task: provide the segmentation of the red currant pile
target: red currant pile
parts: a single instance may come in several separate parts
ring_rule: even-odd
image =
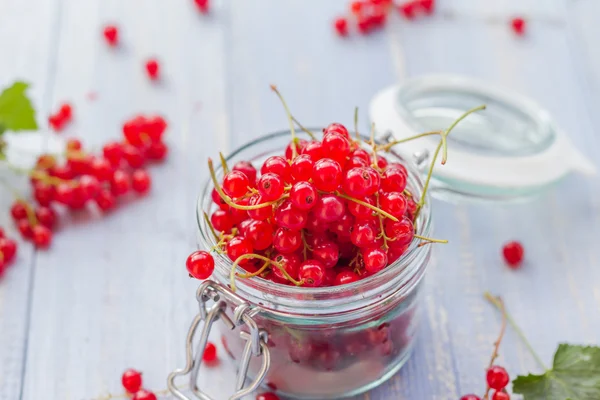
[[[413,0],[396,3],[392,0],[359,0],[353,1],[349,4],[349,17],[339,17],[334,22],[335,31],[341,36],[347,36],[349,33],[349,25],[353,23],[360,34],[368,34],[384,27],[389,13],[396,9],[402,17],[411,20],[420,15],[429,15],[434,12],[435,4],[435,0]]]
[[[5,236],[4,230],[0,226],[0,276],[3,275],[8,265],[10,265],[14,259],[16,255],[17,249],[17,243],[13,240]]]
[[[57,112],[49,116],[48,121],[50,126],[53,130],[58,132],[63,130],[68,123],[72,121],[72,106],[67,103],[63,103]]]
[[[23,238],[32,240],[38,248],[45,248],[50,245],[52,238],[52,231],[55,227],[59,216],[55,209],[56,205],[72,211],[82,210],[92,203],[103,212],[109,211],[117,206],[117,200],[132,191],[140,195],[146,194],[151,188],[151,177],[144,167],[150,161],[158,162],[165,159],[168,148],[162,139],[168,123],[159,115],[149,117],[139,115],[126,122],[123,126],[124,141],[120,142],[110,142],[103,146],[102,154],[96,155],[84,151],[80,140],[72,139],[67,141],[65,152],[65,162],[61,164],[56,156],[48,154],[40,156],[34,169],[28,172],[31,178],[32,196],[37,204],[35,208],[29,201],[19,197],[11,207],[11,214]]]

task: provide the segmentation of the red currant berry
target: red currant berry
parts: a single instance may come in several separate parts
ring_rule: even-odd
[[[281,177],[273,173],[267,173],[262,175],[258,180],[257,184],[257,188],[262,198],[267,201],[271,201],[279,199],[282,195],[284,191],[284,183]]]
[[[228,211],[229,207],[226,203],[221,197],[217,190],[213,188],[212,192],[211,193],[211,197],[214,203],[218,205],[221,210],[223,210]]]
[[[388,260],[387,253],[383,250],[379,248],[370,248],[362,251],[363,259],[365,268],[368,273],[373,274],[378,272],[387,266]]]
[[[138,169],[133,172],[131,181],[133,190],[138,193],[142,194],[146,193],[150,190],[151,184],[151,178],[146,170]]]
[[[194,0],[194,2],[201,13],[204,14],[208,13],[209,9],[209,0]]]
[[[99,181],[108,181],[112,178],[113,174],[113,167],[109,161],[105,158],[101,157],[102,158],[94,158],[91,162],[90,167],[90,171],[91,175],[95,176]]]
[[[273,216],[273,210],[272,206],[267,206],[259,208],[246,211],[249,217],[255,220],[265,220]],[[260,205],[266,203],[260,195],[256,194],[251,197],[249,201],[249,205],[255,206],[256,205]]]
[[[60,165],[55,165],[49,172],[50,175],[64,180],[69,180],[75,177],[74,171],[72,170],[70,165],[67,163],[68,164]]]
[[[253,249],[250,241],[245,238],[237,236],[231,239],[227,244],[226,248],[227,254],[232,261],[236,261],[240,257],[244,255],[252,253]],[[243,259],[240,265],[245,265],[248,261]]]
[[[399,13],[400,11],[401,16],[408,20],[411,20],[415,18],[416,13],[416,9],[417,3],[413,1],[409,1],[409,2],[399,5],[398,7]]]
[[[374,27],[371,20],[372,19],[367,16],[361,15],[357,20],[357,28],[360,34],[365,35],[370,34]]]
[[[123,135],[127,143],[137,146],[143,145],[142,134],[145,129],[147,120],[143,115],[138,115],[130,119],[125,122],[122,127]]]
[[[51,207],[41,206],[36,209],[35,213],[39,223],[45,226],[50,229],[54,227],[57,217],[55,211]]]
[[[106,212],[115,207],[116,203],[115,197],[110,190],[106,189],[102,189],[95,199],[96,203],[101,210]]]
[[[33,241],[37,248],[47,248],[50,244],[52,240],[52,231],[47,227],[43,225],[39,224],[32,227],[32,237]]]
[[[237,171],[231,171],[224,176],[223,183],[223,190],[229,197],[234,198],[238,198],[243,196],[248,192],[249,181],[246,175],[241,172]]]
[[[396,167],[392,167],[386,169],[383,174],[381,181],[381,189],[385,192],[403,192],[406,187],[407,180],[407,176],[404,170]]]
[[[68,139],[65,146],[67,151],[78,151],[82,149],[82,144],[80,140],[75,138],[70,138],[72,139]]]
[[[345,17],[340,17],[335,19],[334,24],[335,31],[336,31],[338,35],[344,37],[348,35],[348,23]]]
[[[350,6],[350,9],[353,14],[360,14],[363,9],[363,6],[367,4],[366,2],[362,1],[353,1]]]
[[[270,392],[266,392],[266,393],[259,394],[256,396],[256,400],[280,400],[280,398],[274,393]]]
[[[397,247],[409,244],[412,240],[414,236],[414,227],[412,222],[408,218],[404,217],[398,221],[386,220],[385,225],[385,233],[387,237],[391,239],[390,245],[396,247]]]
[[[313,248],[312,257],[316,260],[321,262],[325,268],[333,268],[337,264],[339,257],[339,248],[334,242],[326,241],[319,244]]]
[[[32,238],[33,234],[32,227],[28,219],[22,219],[17,221],[17,227],[23,238],[27,239]]]
[[[278,254],[272,259],[279,264],[280,268],[273,265],[272,268],[273,275],[275,276],[277,282],[282,283],[287,283],[289,282],[287,278],[281,269],[282,267],[288,275],[292,278],[298,280],[298,270],[301,263],[300,256],[294,253],[289,254]]]
[[[47,170],[54,167],[56,164],[56,159],[53,155],[47,154],[42,154],[37,159],[35,167],[36,169]]]
[[[189,274],[194,278],[202,280],[206,279],[211,276],[214,270],[214,260],[213,256],[209,253],[205,251],[196,251],[189,255],[186,261],[186,267]]]
[[[24,202],[20,200],[16,200],[11,207],[11,214],[14,220],[18,221],[22,219],[26,219],[28,216],[28,205]]]
[[[386,8],[381,6],[377,6],[379,7],[373,7],[370,16],[371,23],[376,27],[381,27],[386,24],[387,17]]]
[[[286,160],[282,157],[278,156],[270,156],[264,163],[261,168],[261,174],[272,173],[278,175],[286,182],[290,182],[290,166]]]
[[[510,400],[510,395],[507,393],[503,391],[496,391],[492,396],[491,400]]]
[[[323,195],[317,202],[315,206],[312,211],[315,217],[320,221],[325,223],[329,223],[339,219],[344,215],[345,210],[345,206],[343,201],[338,197],[334,195]]]
[[[310,156],[306,154],[303,154],[296,157],[292,163],[290,168],[291,174],[292,179],[294,182],[307,181],[311,178],[313,169],[314,163]]]
[[[469,394],[469,395],[462,396],[460,400],[480,400],[482,399],[478,396],[473,394]]]
[[[330,231],[336,234],[338,239],[343,239],[350,240],[350,233],[355,222],[354,218],[350,213],[346,213],[337,220],[332,222],[329,226]]]
[[[345,173],[343,184],[344,192],[350,196],[361,199],[365,196],[367,191],[367,187],[370,188],[373,184],[371,180],[373,176],[367,172],[367,168],[363,167],[358,167],[356,168],[352,168]]]
[[[434,10],[435,6],[435,1],[433,0],[418,0],[418,4],[421,9],[422,10],[427,14],[432,14]]]
[[[230,216],[229,212],[219,209],[212,214],[210,219],[211,223],[215,230],[226,233],[230,232],[233,226],[233,222]]]
[[[295,208],[290,200],[286,200],[276,209],[274,214],[275,220],[279,226],[291,230],[297,231],[305,227],[307,220],[307,214],[303,211]]]
[[[324,136],[331,133],[336,133],[340,134],[349,140],[350,139],[350,135],[346,127],[343,125],[339,123],[332,123],[322,130],[324,131],[323,132]]]
[[[217,359],[217,349],[215,345],[211,342],[207,342],[207,343],[204,350],[202,358],[203,361],[209,363],[213,363],[218,360]]]
[[[55,193],[55,200],[60,203],[64,205],[69,205],[73,197],[73,187],[70,183],[64,182],[60,183],[56,186]]]
[[[348,201],[348,208],[349,212],[357,218],[365,219],[373,216],[373,210],[363,205],[353,201]],[[361,200],[370,205],[375,205],[376,200],[372,197],[367,197]]]
[[[109,161],[111,165],[118,166],[123,158],[123,145],[118,142],[110,142],[103,146],[103,155],[105,159]]]
[[[505,388],[508,384],[510,380],[509,376],[507,372],[503,367],[499,366],[491,366],[487,371],[486,376],[486,380],[489,387],[495,390],[501,390]]]
[[[356,157],[352,157],[348,159],[344,165],[344,171],[346,172],[354,168],[367,167],[368,163],[363,160],[362,158]]]
[[[342,180],[342,171],[339,163],[331,159],[325,158],[318,161],[314,164],[312,176],[313,183],[317,189],[328,192],[332,192],[338,189]]]
[[[144,154],[148,159],[156,161],[162,161],[165,159],[168,152],[168,147],[162,142],[151,142],[146,150]]]
[[[65,103],[63,104],[62,104],[58,112],[58,116],[64,120],[64,121],[68,121],[71,120],[72,116],[72,107],[69,103]]]
[[[316,287],[321,286],[325,277],[325,269],[324,265],[320,262],[316,260],[308,260],[300,265],[298,273],[299,278],[303,286],[312,287]]]
[[[159,76],[159,65],[158,61],[154,59],[151,59],[146,62],[145,66],[148,77],[153,81],[158,80]]]
[[[85,199],[93,199],[97,196],[101,189],[100,181],[94,176],[90,175],[84,175],[79,178],[79,185],[82,191],[83,191],[83,195]]]
[[[155,115],[148,118],[146,120],[144,133],[146,133],[152,142],[157,142],[161,141],[164,133],[167,127],[167,122],[163,117],[159,115]]]
[[[274,233],[273,226],[269,223],[265,221],[251,221],[246,229],[244,235],[250,242],[253,249],[258,250],[264,250],[268,248],[273,242],[273,237]]]
[[[313,212],[309,212],[307,222],[305,227],[309,232],[313,233],[323,233],[327,231],[329,227],[328,222],[323,220]]]
[[[382,210],[388,213],[397,218],[402,218],[407,210],[407,201],[403,194],[399,192],[392,192],[388,193],[384,193],[380,195],[380,206]]]
[[[312,183],[305,181],[300,181],[295,184],[292,188],[290,192],[290,200],[294,207],[300,210],[308,210],[312,208],[316,205],[318,198],[317,190]]]
[[[376,243],[378,234],[378,230],[374,223],[368,222],[357,222],[352,229],[351,236],[351,240],[354,245],[361,248],[372,247]]]
[[[135,393],[131,399],[132,400],[157,400],[157,399],[156,395],[152,392],[145,389],[141,389]]]
[[[371,160],[370,155],[366,150],[361,148],[358,148],[351,153],[350,152],[350,157],[353,157],[358,158],[362,160],[367,164],[365,165],[369,165],[371,164]]]
[[[12,261],[14,258],[16,254],[17,249],[17,245],[15,241],[11,239],[5,238],[0,238],[0,252],[4,255],[4,259],[7,263]]]
[[[514,33],[519,36],[523,36],[525,34],[526,30],[526,22],[524,18],[518,17],[516,17],[511,20],[511,26]]]
[[[302,244],[302,239],[300,231],[292,231],[288,229],[282,228],[278,228],[275,233],[273,240],[273,245],[277,251],[283,254],[287,254],[292,253],[299,249]]]
[[[514,269],[519,268],[522,262],[524,254],[524,248],[519,242],[515,241],[507,242],[503,247],[502,252],[505,260],[509,267]]]
[[[135,393],[139,391],[142,385],[142,374],[138,371],[134,369],[128,369],[122,374],[121,381],[124,389],[129,393]]]
[[[342,134],[333,132],[325,134],[322,143],[322,147],[325,153],[328,157],[337,161],[342,164],[344,164],[347,156],[350,152],[350,141]]]
[[[123,157],[128,164],[132,168],[138,168],[144,165],[145,161],[145,156],[142,150],[134,146],[126,143],[123,147]]]
[[[257,171],[253,165],[250,162],[246,161],[241,161],[237,163],[236,163],[232,169],[234,171],[238,171],[244,173],[247,177],[252,187],[255,184],[257,175]]]
[[[398,260],[406,251],[408,249],[408,245],[399,245],[401,246],[394,245],[394,242],[388,242],[389,247],[388,252],[388,265],[390,265],[394,262]]]
[[[71,199],[68,205],[69,209],[76,210],[84,208],[86,203],[89,199],[87,198],[85,193],[80,184],[72,188],[72,194]]]
[[[302,139],[296,139],[296,143],[292,141],[286,148],[285,151],[285,157],[287,160],[291,160],[294,158],[293,155],[294,143],[295,143],[296,155],[297,156],[302,153],[303,149],[305,148],[308,143],[306,140]]]
[[[121,170],[116,170],[113,174],[111,181],[111,189],[113,194],[117,196],[121,196],[125,194],[129,191],[131,185],[130,180],[130,176],[125,171]]]
[[[336,275],[333,284],[336,286],[348,284],[355,282],[359,280],[359,276],[357,274],[350,270],[343,270]]]
[[[112,25],[108,25],[104,27],[103,31],[103,35],[108,45],[113,47],[117,45],[118,43],[118,29],[116,26]]]
[[[316,162],[324,157],[324,151],[323,153],[322,143],[319,141],[312,141],[307,144],[302,153],[303,154],[308,156],[314,162]]]

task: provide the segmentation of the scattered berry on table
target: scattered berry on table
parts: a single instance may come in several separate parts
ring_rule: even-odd
[[[211,342],[207,342],[202,358],[204,362],[211,363],[215,362],[217,359],[217,349],[215,345]]]
[[[155,81],[159,79],[160,66],[158,61],[155,59],[150,59],[146,61],[145,66],[146,71],[149,78],[151,80]]]
[[[463,396],[459,399],[462,400],[480,400],[482,399],[478,396],[473,394],[470,394]]]
[[[516,241],[512,241],[507,243],[503,246],[502,251],[504,258],[509,267],[515,269],[520,267],[524,257],[524,249],[521,243]]]
[[[197,279],[207,279],[212,273],[214,269],[214,259],[211,254],[205,251],[195,251],[187,258],[186,265],[188,271],[190,275]]]
[[[119,32],[117,26],[113,25],[106,25],[103,30],[103,35],[108,45],[112,47],[117,46],[119,41]]]
[[[137,392],[141,389],[142,383],[142,373],[134,369],[128,369],[122,374],[121,381],[124,389],[129,393],[133,394]]]
[[[504,367],[498,366],[497,365],[490,367],[487,371],[486,376],[486,380],[489,387],[495,390],[501,390],[505,388],[508,384],[510,380],[509,376],[507,372]]]
[[[520,17],[515,17],[510,21],[511,27],[512,29],[515,34],[519,36],[523,36],[526,32],[526,28],[527,26],[526,21],[524,18]]]
[[[347,36],[348,34],[348,23],[347,19],[343,17],[340,17],[335,19],[334,23],[334,27],[336,31],[339,36]]]
[[[63,103],[57,112],[49,116],[48,121],[50,126],[54,131],[58,132],[63,130],[69,122],[71,122],[73,114],[72,107],[69,103]]]
[[[134,400],[157,400],[157,399],[156,395],[152,392],[145,389],[141,389],[135,393],[131,399]]]
[[[196,6],[201,13],[205,14],[209,12],[210,1],[208,0],[194,0],[194,2]]]

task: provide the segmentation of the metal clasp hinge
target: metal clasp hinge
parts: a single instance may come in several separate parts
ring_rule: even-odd
[[[258,388],[266,376],[270,366],[270,353],[267,344],[267,332],[258,328],[253,318],[258,310],[225,287],[212,281],[205,281],[199,287],[196,295],[199,306],[199,312],[193,320],[186,338],[186,366],[182,369],[177,369],[168,376],[167,385],[170,392],[179,400],[192,400],[192,398],[185,395],[175,384],[175,379],[179,376],[190,375],[190,388],[195,398],[203,400],[213,400],[208,395],[198,388],[197,379],[208,337],[213,323],[220,318],[230,330],[243,325],[248,327],[249,333],[241,331],[239,336],[246,341],[236,381],[236,391],[228,400],[234,400],[239,399],[251,393]],[[262,357],[262,365],[255,379],[249,386],[245,387],[249,365],[253,357]],[[194,337],[201,322],[202,327],[194,354]],[[228,306],[234,306],[234,314],[232,319],[225,313]],[[207,308],[208,301],[215,301],[211,307]]]

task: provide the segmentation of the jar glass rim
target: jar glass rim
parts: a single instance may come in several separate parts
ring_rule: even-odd
[[[372,295],[382,295],[384,289],[399,288],[416,276],[423,263],[418,261],[429,257],[431,245],[419,246],[419,239],[413,239],[407,250],[399,259],[376,274],[346,285],[310,288],[279,284],[259,277],[248,279],[236,279],[236,286],[241,296],[259,305],[266,301],[278,306],[310,310],[318,314],[321,309],[327,314],[326,308],[347,305],[363,300]],[[214,248],[216,241],[203,214],[209,211],[208,206],[213,206],[211,196],[213,188],[212,180],[208,178],[198,199],[196,216],[199,232],[199,244],[206,249]],[[282,130],[262,136],[238,148],[225,158],[229,161],[244,152],[277,139],[290,137],[290,130]],[[415,162],[407,159],[393,152],[389,152],[393,157],[403,162],[408,172],[407,186],[415,193],[422,194],[423,183]],[[426,201],[419,215],[416,232],[423,236],[429,236],[432,229],[430,198],[428,194]],[[215,260],[215,271],[213,275],[223,285],[223,279],[228,279],[232,262],[225,254],[213,253]],[[311,139],[304,132],[296,131],[297,138]],[[218,178],[222,175],[223,171],[220,165],[214,167]],[[310,130],[320,132],[322,128],[315,128]]]

